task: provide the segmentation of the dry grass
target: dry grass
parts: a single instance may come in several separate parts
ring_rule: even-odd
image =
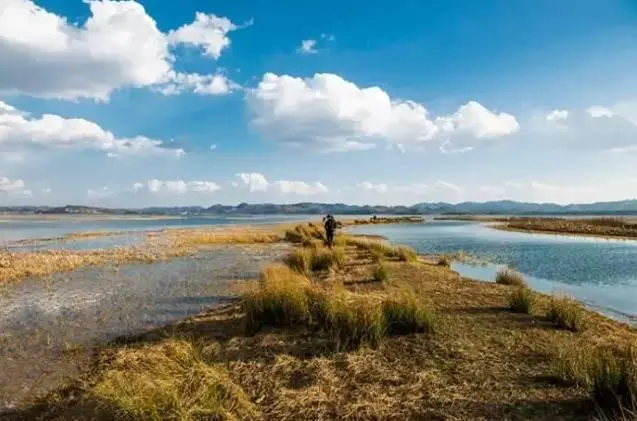
[[[389,334],[403,334],[429,332],[434,332],[435,328],[435,316],[431,308],[422,301],[414,292],[406,290],[398,292],[395,296],[390,297],[385,300],[383,304],[383,310],[386,328]]]
[[[557,326],[561,328],[576,332],[584,330],[586,327],[585,312],[580,303],[568,297],[551,297],[549,304],[549,308],[546,316]]]
[[[115,354],[108,368],[101,373],[99,379],[89,393],[98,400],[111,407],[114,412],[133,419],[153,421],[167,420],[182,421],[254,419],[257,413],[256,407],[241,388],[235,384],[224,367],[204,360],[199,349],[194,344],[184,341],[170,340],[157,347],[146,347],[139,349],[125,349]]]
[[[451,257],[447,256],[448,255],[443,255],[438,259],[437,263],[439,266],[450,267],[451,267],[452,261]]]
[[[376,266],[372,274],[372,279],[376,282],[380,282],[385,283],[389,281],[389,275],[386,266],[381,263]]]
[[[496,277],[496,284],[507,285],[522,287],[527,287],[526,281],[523,275],[516,271],[507,268],[507,269],[498,270]]]
[[[500,225],[495,228],[522,231],[561,234],[570,234],[609,237],[619,237],[632,238],[637,237],[637,224],[618,218],[584,218],[580,219],[544,218],[523,218],[520,217],[507,219]]]
[[[602,412],[614,415],[622,415],[628,413],[635,413],[637,409],[637,350],[634,344],[604,349],[597,351],[590,375],[593,400]]]
[[[270,265],[262,273],[258,288],[243,294],[242,299],[242,305],[246,315],[246,331],[251,334],[258,332],[263,326],[290,326],[296,323],[306,323],[309,319],[309,303],[306,291],[309,285],[309,280],[286,266],[280,265]]]
[[[264,269],[263,275],[239,301],[215,308],[202,315],[141,336],[141,345],[116,349],[117,360],[131,362],[130,366],[113,362],[112,351],[103,351],[99,371],[88,376],[89,384],[99,384],[109,370],[121,370],[119,389],[132,391],[125,401],[134,401],[133,408],[158,407],[144,397],[153,395],[152,402],[164,402],[162,392],[152,388],[148,394],[138,381],[153,382],[155,377],[169,383],[170,394],[191,399],[166,408],[182,407],[188,416],[194,416],[193,408],[219,408],[216,400],[194,399],[217,384],[212,380],[203,387],[182,373],[187,371],[207,380],[205,370],[213,366],[229,389],[227,404],[220,404],[229,417],[263,420],[486,420],[581,421],[594,419],[599,413],[593,403],[593,382],[599,390],[622,390],[628,382],[629,365],[617,361],[607,366],[621,369],[601,371],[615,374],[605,377],[592,369],[597,359],[565,352],[576,350],[587,351],[612,344],[635,342],[636,337],[632,329],[585,310],[588,328],[576,335],[554,327],[543,318],[517,314],[506,309],[512,289],[465,279],[446,267],[427,263],[407,264],[393,257],[382,263],[391,270],[391,287],[386,287],[368,279],[377,264],[371,260],[371,247],[358,248],[349,238],[344,250],[348,261],[342,270],[303,275],[281,264]],[[38,409],[41,419],[65,421],[126,419],[120,405],[106,405],[103,414],[95,417],[78,404],[77,397],[62,397],[55,407],[47,406]],[[202,343],[201,364],[182,364],[189,369],[165,370],[166,359],[177,359],[165,344],[176,339],[166,339],[166,332]],[[550,308],[550,301],[535,293],[534,313],[542,313]],[[150,378],[139,377],[138,359],[148,357]],[[245,392],[246,401],[253,406],[243,404],[235,385]],[[204,356],[206,347],[213,347],[214,358]],[[182,388],[202,392],[179,395]],[[556,386],[556,376],[571,379]],[[253,326],[249,333],[259,333],[245,336],[246,323]],[[21,419],[39,419],[30,412]],[[87,399],[94,395],[83,392],[79,395]],[[161,377],[166,371],[176,375]]]
[[[256,229],[248,227],[239,227],[235,228],[209,229],[199,229],[169,230],[168,232],[173,241],[173,247],[180,248],[188,248],[224,244],[267,244],[281,241],[281,237],[279,233],[274,230],[264,229]]]
[[[321,271],[326,271],[332,268],[340,268],[345,264],[346,256],[344,248],[340,247],[335,247],[331,249],[323,247],[302,247],[296,249],[285,258],[285,263],[291,268],[299,273],[308,275],[312,272]]]
[[[527,314],[531,314],[533,306],[534,301],[534,297],[532,292],[527,288],[523,287],[519,287],[509,295],[508,300],[508,307],[512,312]]]

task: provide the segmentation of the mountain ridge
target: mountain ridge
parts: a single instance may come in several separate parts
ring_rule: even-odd
[[[333,213],[343,215],[361,215],[384,214],[397,215],[420,214],[450,214],[475,215],[479,214],[496,215],[532,215],[547,214],[551,215],[570,214],[637,214],[637,198],[628,200],[585,203],[577,203],[562,205],[551,203],[520,202],[509,200],[478,202],[468,201],[454,204],[445,202],[422,202],[410,206],[402,205],[393,206],[383,205],[349,205],[342,203],[301,202],[290,204],[261,203],[249,204],[244,202],[234,206],[215,204],[208,207],[198,206],[175,206],[132,208],[111,208],[75,205],[57,206],[0,206],[0,214],[42,214],[46,215],[65,214],[108,215],[174,215],[193,216],[216,215],[263,215],[286,214],[292,215]]]

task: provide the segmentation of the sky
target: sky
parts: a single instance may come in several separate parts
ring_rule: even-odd
[[[117,207],[172,206],[253,203],[338,202],[352,204],[401,204],[501,200],[565,203],[621,200],[637,196],[637,0],[429,0],[370,1],[326,0],[319,2],[204,0],[159,1],[69,0],[0,0],[0,206],[72,204]]]

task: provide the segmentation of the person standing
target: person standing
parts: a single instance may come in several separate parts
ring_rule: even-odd
[[[326,240],[327,246],[331,248],[333,246],[335,229],[336,229],[336,221],[334,217],[330,214],[328,214],[324,219],[324,226],[326,233]]]

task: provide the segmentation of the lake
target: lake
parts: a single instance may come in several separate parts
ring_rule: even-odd
[[[593,308],[614,318],[637,324],[637,241],[629,240],[592,238],[588,237],[522,233],[497,230],[476,222],[444,221],[436,221],[423,224],[406,224],[365,226],[352,228],[351,232],[382,235],[392,242],[409,245],[422,254],[437,254],[452,253],[461,250],[489,263],[479,266],[456,262],[451,266],[464,276],[487,281],[494,281],[497,270],[505,265],[512,267],[526,275],[532,288],[544,292],[558,292],[574,296]]]

